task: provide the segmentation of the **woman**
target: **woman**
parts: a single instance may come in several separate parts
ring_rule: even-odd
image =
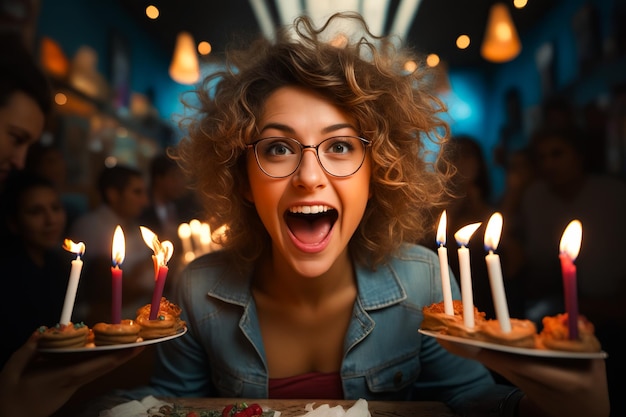
[[[447,176],[432,167],[424,153],[430,140],[445,145],[448,129],[438,116],[444,106],[429,92],[423,72],[403,73],[403,62],[412,57],[364,31],[351,39],[330,30],[347,19],[364,29],[362,18],[352,14],[335,16],[318,32],[307,18],[297,19],[293,32],[283,31],[273,43],[262,41],[230,55],[229,68],[206,79],[198,94],[201,106],[179,150],[184,166],[193,176],[215,226],[228,225],[222,249],[193,261],[177,282],[175,301],[180,304],[190,331],[185,336],[159,346],[159,360],[150,387],[130,395],[250,397],[255,398],[364,398],[372,400],[442,400],[461,413],[508,415],[535,415],[527,406],[539,406],[549,416],[554,399],[568,398],[572,385],[553,387],[560,393],[549,398],[531,390],[528,397],[514,387],[496,385],[483,365],[446,352],[435,339],[419,335],[423,306],[442,300],[437,257],[431,250],[407,243],[419,241],[433,224],[428,214],[442,204]],[[520,384],[520,388],[535,388],[534,382],[515,377],[510,370],[523,361],[479,352],[477,358]],[[586,401],[595,401],[592,414],[606,415],[604,389],[586,387],[587,397],[569,400],[576,412],[591,410]],[[464,356],[477,355],[450,344],[448,348]],[[603,381],[603,365],[600,360],[594,375]],[[581,374],[568,368],[558,375]]]

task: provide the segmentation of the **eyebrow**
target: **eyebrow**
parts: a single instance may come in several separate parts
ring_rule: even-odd
[[[295,130],[291,127],[280,123],[268,123],[261,129],[259,133],[261,133],[268,129],[274,129],[279,130],[283,132],[291,134],[296,134]],[[341,129],[348,128],[352,129],[352,130],[356,131],[355,127],[351,124],[347,123],[337,123],[339,124],[334,124],[326,127],[322,129],[321,133],[325,134],[333,132]]]

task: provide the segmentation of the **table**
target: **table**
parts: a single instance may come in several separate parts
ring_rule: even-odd
[[[281,412],[281,417],[296,417],[305,414],[305,404],[314,403],[314,409],[323,404],[331,406],[341,405],[346,410],[356,402],[351,400],[312,400],[308,399],[294,400],[249,399],[235,398],[231,399],[225,398],[165,398],[164,400],[185,407],[201,409],[220,410],[227,404],[239,402],[256,403],[264,407]],[[368,407],[372,417],[454,417],[459,416],[454,413],[444,403],[423,401],[417,402],[401,401],[397,402],[377,401],[368,401]]]

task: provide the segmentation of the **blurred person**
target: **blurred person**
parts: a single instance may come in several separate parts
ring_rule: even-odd
[[[212,225],[228,224],[223,248],[193,260],[177,282],[172,301],[178,304],[190,330],[185,336],[157,345],[158,356],[150,385],[124,394],[119,401],[151,395],[170,397],[304,398],[443,401],[461,415],[605,417],[609,414],[604,360],[599,359],[572,363],[475,348],[470,352],[455,344],[442,344],[417,332],[423,320],[422,307],[442,300],[439,264],[436,253],[417,244],[431,226],[429,214],[442,206],[448,169],[438,170],[423,155],[432,140],[438,145],[448,141],[448,126],[440,117],[446,109],[424,81],[430,70],[424,66],[409,74],[401,70],[407,59],[418,59],[412,52],[371,34],[359,14],[335,14],[319,30],[307,16],[296,19],[294,27],[284,27],[272,41],[262,38],[240,50],[229,51],[225,70],[211,74],[196,90],[198,106],[177,149],[190,172],[208,213],[213,213]],[[361,32],[338,47],[330,43],[336,28],[348,26]],[[507,376],[515,386],[496,385],[485,366]],[[459,297],[459,287],[452,281],[453,295]]]
[[[3,196],[2,205],[3,221],[7,226],[11,234],[5,249],[0,252],[0,262],[5,279],[3,283],[5,292],[12,295],[0,302],[0,313],[2,317],[15,317],[20,319],[7,319],[4,325],[8,335],[2,344],[1,364],[41,325],[54,326],[59,320],[65,296],[72,257],[70,253],[62,249],[64,227],[66,219],[65,212],[58,193],[52,183],[40,177],[26,173],[20,173],[10,179]]]
[[[493,207],[489,202],[491,191],[491,186],[487,164],[480,144],[475,138],[468,135],[458,135],[451,138],[449,143],[443,149],[454,169],[449,186],[453,197],[446,206],[447,218],[447,229],[446,246],[450,249],[448,258],[450,266],[456,278],[460,280],[459,263],[456,249],[458,245],[454,235],[458,230],[467,225],[480,222],[481,226],[475,231],[468,245],[471,257],[472,277],[474,304],[490,318],[494,318],[495,314],[486,265],[484,258],[485,253],[482,238],[487,222],[494,211]],[[438,246],[435,238],[429,238],[428,246],[434,249]]]
[[[39,141],[32,145],[28,151],[25,163],[25,170],[29,171],[48,179],[53,183],[59,192],[65,209],[67,218],[66,225],[66,233],[74,221],[79,217],[88,211],[88,198],[86,192],[81,192],[71,189],[67,181],[67,163],[61,149],[53,144],[46,145]]]
[[[112,242],[116,227],[120,225],[124,233],[125,245],[125,257],[120,267],[123,271],[122,288],[122,311],[124,318],[134,317],[137,308],[150,301],[154,284],[154,271],[151,257],[153,253],[144,242],[139,227],[139,217],[149,203],[146,184],[142,172],[129,166],[118,165],[111,167],[105,167],[99,175],[97,186],[101,200],[100,205],[77,219],[72,225],[69,235],[74,242],[85,242],[84,270],[86,275],[90,277],[84,284],[80,307],[89,322],[110,321],[110,298],[102,295],[111,293]]]
[[[563,232],[570,221],[577,219],[581,221],[583,230],[580,251],[576,261],[579,311],[594,323],[598,338],[609,355],[607,366],[614,409],[621,410],[616,415],[622,415],[626,409],[620,392],[625,387],[623,377],[626,367],[620,353],[624,348],[624,335],[626,331],[626,312],[623,307],[622,297],[626,290],[626,264],[621,262],[623,239],[626,234],[626,185],[623,181],[604,175],[590,174],[586,169],[586,144],[579,130],[572,128],[546,128],[536,132],[532,137],[531,144],[539,177],[527,190],[523,198],[521,209],[521,237],[524,250],[524,268],[521,280],[524,284],[524,292],[526,315],[540,326],[541,316],[564,312],[563,283],[559,258],[559,245]]]
[[[174,278],[185,264],[184,258],[185,254],[178,233],[179,226],[183,223],[188,223],[193,219],[201,218],[201,211],[199,205],[191,191],[185,174],[175,159],[165,153],[154,155],[150,165],[150,205],[144,210],[139,219],[140,224],[147,227],[158,235],[160,241],[170,240],[174,246],[174,253],[168,264],[170,278]],[[171,284],[173,279],[167,279],[166,284],[166,293]]]
[[[48,417],[64,405],[80,387],[117,367],[140,352],[142,348],[78,359],[71,365],[44,357],[37,352],[37,334],[33,335],[11,355],[0,372],[0,416],[11,416]],[[5,201],[4,190],[8,178],[16,171],[23,169],[27,150],[41,135],[52,106],[50,86],[46,77],[24,45],[23,39],[10,33],[1,33],[0,38],[0,50],[2,57],[0,61],[0,201]],[[9,230],[3,220],[0,224],[0,239],[8,243]],[[22,322],[13,313],[3,316],[11,321]],[[30,287],[29,294],[38,292],[37,287]]]

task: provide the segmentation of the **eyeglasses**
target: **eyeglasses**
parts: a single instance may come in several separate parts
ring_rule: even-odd
[[[358,171],[364,162],[367,147],[372,144],[368,139],[352,136],[336,136],[325,139],[317,145],[304,145],[292,138],[284,137],[269,137],[260,139],[246,146],[253,149],[258,166],[267,175],[274,178],[283,178],[292,175],[298,168],[302,160],[303,152],[307,149],[314,149],[320,165],[327,173],[335,177],[346,177],[352,175]]]

